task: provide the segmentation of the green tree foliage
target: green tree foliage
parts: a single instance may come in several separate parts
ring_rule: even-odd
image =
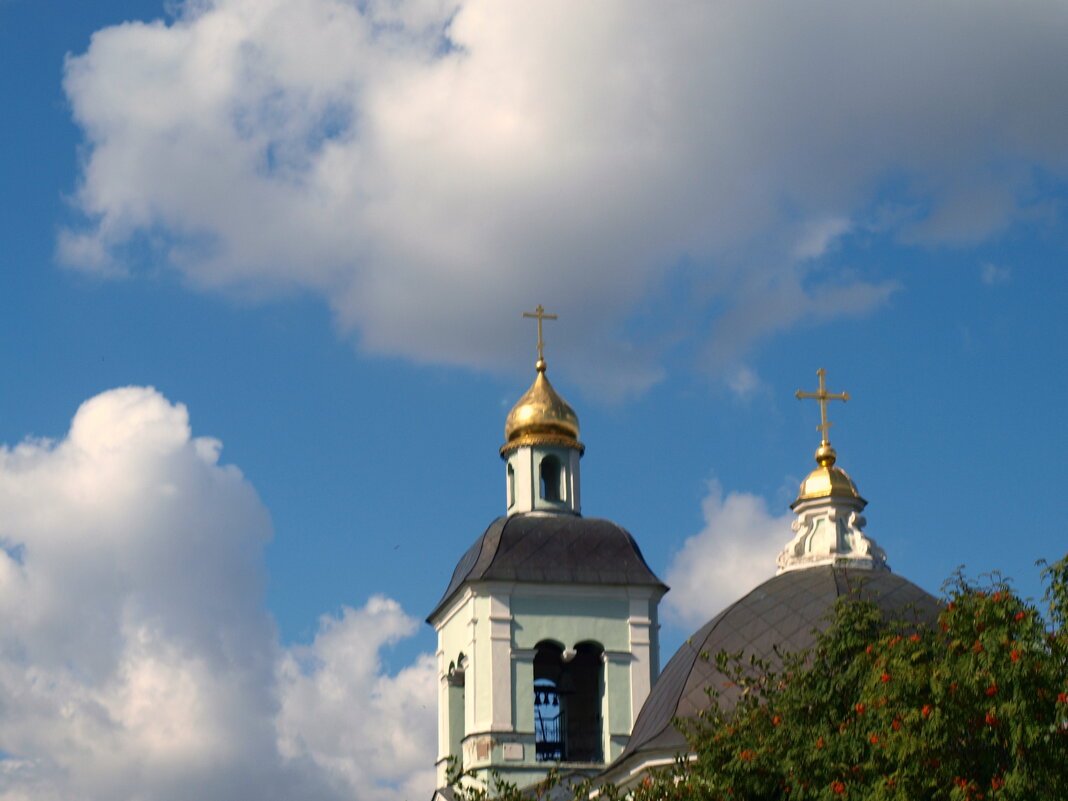
[[[1050,615],[1044,620],[1034,605],[1019,598],[1005,581],[995,578],[977,587],[958,575],[947,586],[948,601],[935,626],[906,621],[884,621],[872,602],[853,600],[839,603],[832,623],[810,654],[788,657],[778,674],[761,665],[742,665],[724,653],[717,656],[721,666],[744,690],[743,698],[730,710],[712,709],[688,731],[695,758],[652,776],[635,795],[637,799],[696,798],[733,800],[802,799],[896,801],[1068,798],[1068,558],[1044,570]]]

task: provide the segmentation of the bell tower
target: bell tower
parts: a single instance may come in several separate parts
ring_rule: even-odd
[[[658,602],[668,588],[650,571],[632,535],[611,521],[581,516],[579,463],[584,447],[579,440],[579,418],[546,378],[542,322],[556,318],[539,307],[526,315],[539,322],[535,381],[507,416],[501,454],[506,470],[506,515],[496,518],[460,559],[441,600],[427,619],[438,634],[439,698],[438,786],[444,787],[450,758],[483,783],[493,771],[521,788],[540,780],[553,768],[594,775],[623,751],[638,713],[658,673]]]

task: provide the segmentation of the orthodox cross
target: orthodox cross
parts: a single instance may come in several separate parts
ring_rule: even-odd
[[[832,425],[827,419],[826,411],[827,401],[836,399],[845,402],[849,400],[849,394],[845,392],[832,394],[827,391],[825,385],[825,378],[826,372],[824,368],[818,368],[817,373],[819,380],[819,389],[813,393],[798,390],[795,395],[799,399],[816,399],[820,405],[821,423],[816,429],[822,431],[822,445],[829,445],[828,430]]]
[[[539,362],[544,362],[543,355],[543,349],[544,345],[542,324],[544,319],[557,320],[557,315],[551,314],[546,314],[541,304],[539,304],[533,313],[524,312],[523,317],[537,319],[537,328],[538,338],[537,342],[538,358]]]

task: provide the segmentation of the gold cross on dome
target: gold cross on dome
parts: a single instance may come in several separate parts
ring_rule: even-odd
[[[542,324],[545,319],[556,320],[558,315],[550,314],[546,314],[541,304],[539,304],[533,313],[523,312],[523,318],[533,318],[537,319],[537,331],[538,337],[537,341],[538,359],[539,363],[544,363],[543,352],[544,345]]]
[[[838,399],[844,402],[848,401],[850,396],[847,392],[832,394],[827,391],[825,385],[825,378],[826,372],[824,368],[818,368],[817,373],[819,380],[819,388],[815,393],[805,392],[799,389],[796,393],[797,399],[816,399],[820,405],[821,423],[816,429],[822,431],[822,440],[821,445],[829,445],[828,430],[833,424],[827,421],[826,401]]]

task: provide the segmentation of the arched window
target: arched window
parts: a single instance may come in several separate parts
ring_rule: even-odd
[[[511,461],[507,465],[507,507],[510,508],[515,504],[515,471]]]
[[[542,642],[537,645],[533,665],[534,689],[535,751],[536,761],[560,761],[564,759],[563,734],[562,725],[564,716],[559,693],[563,649],[554,642]]]
[[[544,641],[537,645],[534,660],[534,703],[536,760],[540,761],[603,762],[601,711],[603,691],[602,647],[595,643],[581,643],[573,649],[564,650],[556,642]]]
[[[462,744],[465,734],[465,713],[466,699],[465,684],[466,658],[462,652],[458,656],[456,662],[450,663],[447,679],[448,727],[449,753],[457,759],[458,763],[462,765]]]
[[[565,738],[568,760],[579,762],[599,762],[603,760],[601,716],[603,690],[603,649],[595,643],[582,643],[576,646],[573,657],[565,665],[563,684],[569,692],[566,698],[567,724]],[[569,653],[564,653],[565,660]]]
[[[564,471],[560,459],[554,455],[548,455],[541,460],[539,468],[540,476],[541,497],[545,500],[559,502],[564,500]]]

